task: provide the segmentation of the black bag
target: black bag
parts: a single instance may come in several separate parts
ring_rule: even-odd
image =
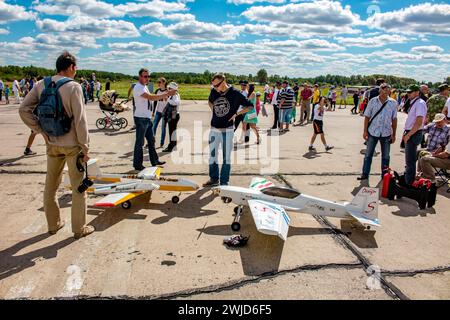
[[[167,103],[163,111],[163,117],[166,122],[176,119],[177,111],[177,107],[172,105],[169,103]]]

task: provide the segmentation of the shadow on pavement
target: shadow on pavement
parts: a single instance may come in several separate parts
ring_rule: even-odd
[[[58,250],[62,249],[76,240],[72,237],[63,240],[46,247],[41,248],[21,255],[17,255],[18,252],[27,247],[44,240],[51,236],[47,232],[22,241],[4,250],[0,251],[0,281],[35,265],[38,258],[51,259],[57,257]]]
[[[27,158],[33,158],[38,157],[45,156],[45,154],[38,154],[36,155],[30,155],[28,156],[24,155],[14,158],[0,160],[0,166],[10,166],[14,165],[17,161]]]

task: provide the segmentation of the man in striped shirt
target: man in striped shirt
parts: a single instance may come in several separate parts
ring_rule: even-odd
[[[282,81],[282,89],[278,95],[279,103],[278,103],[280,111],[279,119],[280,127],[280,132],[285,132],[289,131],[289,125],[291,121],[292,111],[293,106],[294,108],[295,98],[295,93],[286,80]]]

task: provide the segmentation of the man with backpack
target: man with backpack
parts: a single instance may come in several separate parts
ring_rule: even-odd
[[[37,83],[21,104],[19,111],[22,121],[32,130],[43,135],[47,146],[47,171],[44,194],[44,209],[47,220],[49,233],[54,234],[64,226],[64,222],[60,217],[60,210],[56,196],[56,192],[60,184],[64,166],[67,164],[72,190],[72,203],[71,214],[72,230],[76,239],[86,236],[94,232],[94,227],[86,224],[86,193],[77,191],[82,184],[89,157],[89,134],[86,113],[81,85],[72,80],[76,76],[77,64],[76,57],[65,51],[58,58],[56,62],[57,75],[45,78]]]
[[[382,155],[381,160],[381,168],[382,176],[389,166],[390,160],[390,145],[395,142],[397,123],[397,102],[390,97],[391,86],[385,83],[380,86],[378,96],[370,100],[364,112],[365,117],[363,138],[367,141],[367,148],[364,159],[362,175],[356,179],[361,180],[367,180],[369,177],[372,161],[376,145],[380,142]]]

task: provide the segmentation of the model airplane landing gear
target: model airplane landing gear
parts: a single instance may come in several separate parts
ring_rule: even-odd
[[[239,222],[240,220],[240,218],[243,212],[243,206],[238,206],[234,208],[234,211],[235,215],[233,223],[231,225],[231,229],[236,232],[240,230],[241,226]]]
[[[232,199],[233,198],[225,197],[221,197],[221,199],[224,203],[229,204],[227,203],[231,203]]]
[[[176,204],[179,203],[180,199],[178,196],[173,196],[171,200],[172,202],[172,203]]]
[[[121,205],[123,209],[127,210],[131,208],[131,206],[132,206],[130,201],[129,200],[124,202],[121,204]]]

